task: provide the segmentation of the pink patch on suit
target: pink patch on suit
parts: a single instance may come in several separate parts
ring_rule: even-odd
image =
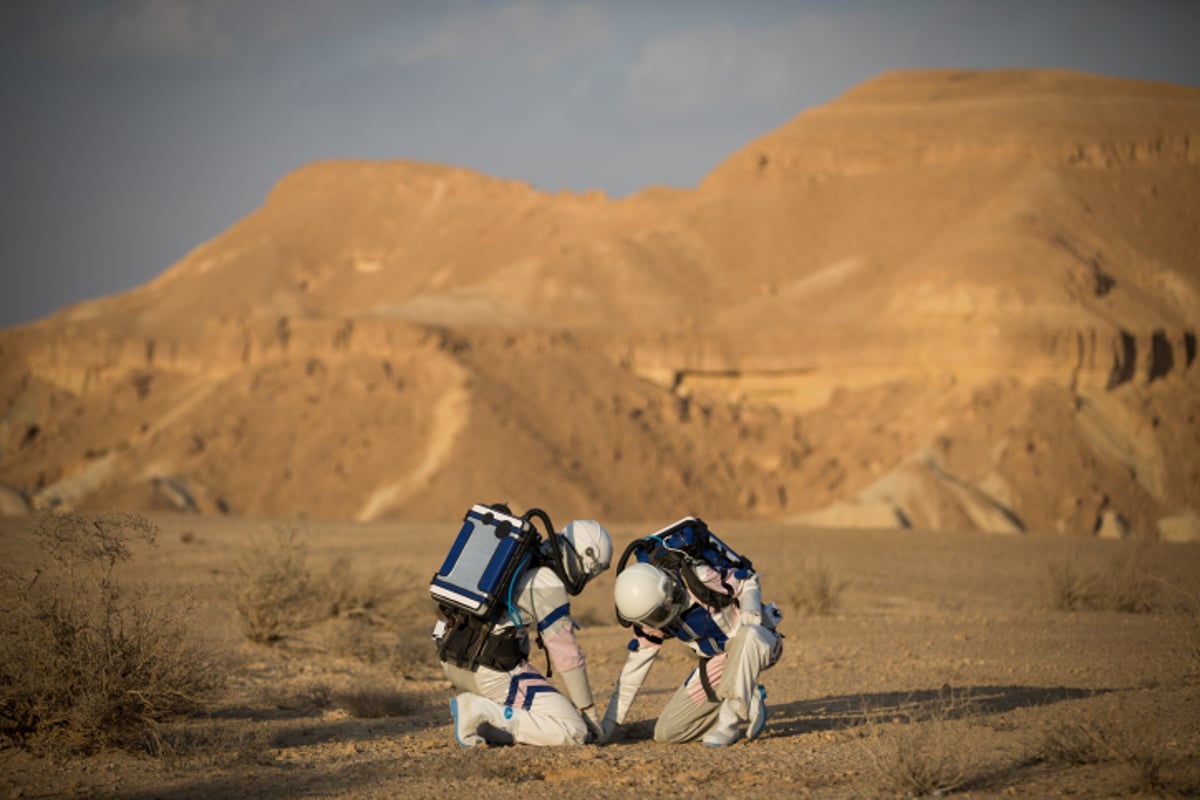
[[[543,640],[554,666],[562,673],[582,666],[586,662],[583,653],[577,642],[573,630],[567,626],[560,628],[557,632]]]

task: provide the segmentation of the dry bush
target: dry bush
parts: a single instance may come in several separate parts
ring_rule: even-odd
[[[161,723],[177,715],[199,709],[209,694],[223,684],[223,674],[208,644],[195,638],[190,625],[194,604],[186,595],[125,588],[118,579],[117,568],[132,558],[132,542],[153,543],[157,530],[147,519],[131,514],[90,515],[46,512],[33,517],[28,530],[40,546],[41,556],[29,573],[2,572],[6,612],[0,619],[0,730],[31,747],[87,753],[107,746],[147,748],[154,753]]]
[[[1043,730],[1036,752],[1031,756],[1031,760],[1039,760],[1051,763],[1079,765],[1098,763],[1101,759],[1093,726],[1086,722],[1060,722]]]
[[[407,676],[425,673],[437,667],[436,648],[430,635],[436,616],[435,607],[428,593],[428,578],[415,575],[412,571],[402,569],[391,574],[378,572],[357,578],[347,571],[348,580],[358,587],[356,596],[360,599],[340,623],[334,638],[335,652],[372,664],[384,664],[394,671]]]
[[[311,625],[322,616],[320,594],[317,584],[308,566],[308,549],[294,528],[279,527],[266,539],[252,538],[241,555],[235,570],[237,584],[232,598],[242,631],[250,641],[262,644],[274,643]]]
[[[313,586],[325,610],[326,617],[358,617],[373,623],[389,623],[401,618],[412,604],[408,597],[414,585],[407,574],[378,570],[362,573],[354,570],[347,559],[337,559],[327,571],[314,579]]]
[[[1138,550],[1127,558],[1115,558],[1107,562],[1086,563],[1074,556],[1062,561],[1055,561],[1047,564],[1047,590],[1050,606],[1056,609],[1070,611],[1088,610],[1133,613],[1152,613],[1163,608],[1159,580],[1143,571]]]
[[[807,560],[803,560],[796,571],[797,576],[787,588],[785,593],[786,601],[801,614],[813,616],[831,613],[837,607],[842,592],[846,586],[846,582],[836,579],[828,565],[821,561],[810,564]]]
[[[328,636],[327,642],[328,652],[335,657],[352,659],[366,664],[386,666],[397,672],[407,675],[412,675],[437,665],[436,648],[430,637],[431,623],[421,619],[413,620],[409,625],[398,627],[374,625],[357,618],[349,618],[336,621]]]
[[[299,532],[292,528],[280,527],[265,539],[252,539],[241,555],[236,568],[235,609],[243,632],[252,642],[272,644],[293,636],[317,623],[332,619],[352,619],[365,625],[390,626],[407,623],[418,611],[422,620],[428,617],[428,596],[424,592],[425,582],[415,581],[407,574],[377,570],[366,573],[355,571],[348,560],[340,559],[324,570],[311,567],[308,547]],[[331,645],[340,654],[379,660],[373,650],[364,651],[360,648],[368,643],[362,628],[349,627],[338,631]]]
[[[1151,725],[1131,724],[1122,713],[1099,719],[1092,716],[1084,716],[1053,726],[1044,733],[1035,757],[1046,762],[1075,765],[1109,763],[1116,766],[1128,791],[1159,795],[1180,791],[1189,792],[1197,788],[1188,780],[1181,784],[1171,779],[1170,774],[1177,765],[1172,757],[1164,734]]]
[[[910,796],[938,795],[960,789],[983,774],[983,765],[964,744],[965,739],[956,721],[970,713],[973,704],[969,696],[946,689],[933,703],[917,706],[907,712],[883,714],[866,711],[864,748],[865,760],[883,789]]]
[[[1099,577],[1094,571],[1081,568],[1073,560],[1050,562],[1047,566],[1047,590],[1050,606],[1055,609],[1067,611],[1089,609],[1093,608],[1099,593],[1098,585]]]

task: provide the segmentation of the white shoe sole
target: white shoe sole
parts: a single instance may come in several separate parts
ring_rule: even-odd
[[[729,746],[739,741],[740,735],[736,730],[730,739],[727,740],[723,737],[713,737],[707,736],[702,740],[703,746],[716,748]]]

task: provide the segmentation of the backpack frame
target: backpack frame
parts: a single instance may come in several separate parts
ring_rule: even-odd
[[[622,555],[616,570],[617,576],[623,571],[631,558],[640,563],[645,563],[674,572],[682,579],[689,591],[705,605],[721,610],[733,602],[733,589],[722,581],[725,592],[716,591],[703,584],[693,568],[701,563],[723,572],[732,570],[737,578],[746,577],[755,571],[752,562],[729,547],[712,532],[704,521],[694,516],[688,516],[654,533],[631,542]],[[632,624],[618,616],[618,621],[628,628]]]
[[[532,522],[535,517],[542,521],[551,544],[551,564],[559,572],[562,557],[550,518],[540,509],[531,509],[521,516],[515,516],[506,504],[476,504],[466,512],[462,525],[442,565],[430,580],[430,594],[444,620],[444,627],[436,637],[439,658],[471,671],[481,665],[504,671],[510,670],[528,655],[528,639],[524,628],[515,614],[513,592],[521,575],[530,567],[542,565],[547,559],[542,552],[542,537]],[[514,623],[512,627],[495,632],[507,618]]]

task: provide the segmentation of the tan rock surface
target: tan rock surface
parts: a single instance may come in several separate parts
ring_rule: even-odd
[[[1093,534],[1114,514],[1132,535],[1184,537],[1195,527],[1169,521],[1196,514],[1200,487],[1200,370],[1195,363],[1200,294],[1200,90],[1061,72],[922,72],[889,73],[748,143],[690,191],[651,189],[626,199],[546,193],[461,169],[407,162],[315,163],[284,178],[257,211],[138,290],[78,305],[29,326],[0,332],[0,479],[45,505],[109,508],[178,507],[181,490],[201,512],[350,519],[442,519],[478,498],[573,509],[576,515],[654,519],[695,511],[719,517]]]

